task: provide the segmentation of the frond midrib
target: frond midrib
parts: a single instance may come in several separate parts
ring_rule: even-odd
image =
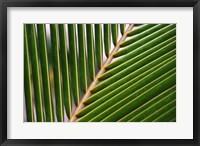
[[[108,58],[107,58],[105,62],[97,74],[87,90],[84,95],[82,99],[79,103],[75,110],[75,111],[72,115],[72,116],[69,121],[69,122],[73,122],[76,121],[77,118],[76,115],[79,111],[81,109],[84,107],[84,104],[83,104],[86,99],[91,95],[91,90],[98,82],[98,78],[105,72],[105,68],[113,59],[113,55],[119,50],[121,42],[122,43],[127,37],[127,33],[128,35],[129,31],[131,31],[134,26],[134,24],[130,24],[126,31],[124,33],[121,38],[118,42],[115,47],[112,51]]]

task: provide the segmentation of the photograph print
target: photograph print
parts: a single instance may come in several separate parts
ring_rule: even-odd
[[[136,23],[126,24],[83,24],[24,24],[24,94],[23,121],[26,122],[176,122],[176,24],[140,24]]]

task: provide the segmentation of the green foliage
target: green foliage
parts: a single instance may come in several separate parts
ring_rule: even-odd
[[[24,28],[24,84],[25,96],[26,104],[27,120],[29,122],[33,122],[34,120],[33,106],[32,93],[31,79],[30,66],[30,60],[28,47],[27,34],[27,30],[25,25]]]
[[[105,54],[108,58],[109,57],[111,44],[111,25],[109,24],[104,24],[104,42]]]
[[[93,25],[91,24],[86,24],[87,38],[87,51],[88,57],[87,61],[88,59],[88,64],[89,76],[91,80],[94,80],[95,76],[95,60],[94,45],[94,40],[93,29]]]
[[[78,37],[79,53],[79,64],[80,74],[79,72],[80,78],[80,86],[84,93],[86,92],[87,88],[87,67],[86,52],[85,34],[84,25],[82,24],[78,24]]]
[[[101,69],[103,56],[102,51],[103,51],[102,44],[102,33],[101,24],[95,24],[95,44],[96,50],[95,48],[96,54],[96,59],[98,68]]]
[[[176,24],[78,24],[50,24],[50,44],[48,44],[46,33],[47,28],[45,24],[37,24],[37,30],[35,24],[24,24],[24,83],[27,120],[29,122],[37,121],[40,122],[66,121],[87,122],[166,122],[176,122]],[[52,54],[47,54],[49,46]],[[50,68],[51,64],[51,59],[53,64],[53,69]],[[37,108],[34,114],[34,108]],[[53,79],[50,75],[53,74]],[[36,119],[33,118],[36,114]]]
[[[55,86],[54,84],[55,90],[56,107],[57,120],[60,122],[64,121],[63,108],[63,99],[62,94],[61,81],[60,64],[59,46],[58,29],[58,25],[56,24],[52,24],[50,25],[51,37],[51,41],[53,53],[53,66],[54,76],[54,80]]]
[[[39,48],[43,48],[38,50],[40,51],[40,54],[41,64],[43,84],[44,100],[46,116],[46,120],[47,122],[51,122],[54,121],[53,116],[53,106],[52,102],[50,86],[49,75],[48,60],[47,49],[46,40],[46,36],[45,25],[43,24],[38,24],[37,27],[38,34],[38,38]]]
[[[112,33],[112,37],[113,43],[116,47],[117,44],[118,34],[118,24],[112,24],[111,27]]]
[[[39,64],[37,44],[36,36],[36,32],[35,25],[31,24],[27,24],[25,28],[27,28],[27,33],[28,43],[28,47],[30,51],[31,64],[32,68],[33,85],[34,87],[35,103],[37,119],[38,122],[42,122],[44,121],[43,108],[44,110],[43,106],[42,95],[40,79]]]
[[[68,60],[67,49],[66,37],[65,26],[64,24],[59,24],[59,30],[60,46],[60,50],[61,66],[62,73],[63,89],[63,93],[64,103],[66,111],[68,118],[70,118],[72,114],[71,109],[72,108],[71,101],[72,100],[71,97],[70,85],[69,70]]]
[[[70,53],[69,57],[71,73],[71,81],[72,91],[75,103],[77,106],[79,103],[79,84],[78,71],[77,54],[76,36],[76,31],[75,26],[74,24],[68,24],[68,33],[69,39],[68,37],[69,41],[69,55]]]

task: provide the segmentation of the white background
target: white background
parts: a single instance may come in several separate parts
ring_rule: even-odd
[[[193,9],[191,8],[23,8],[17,7],[19,8],[8,8],[8,59],[8,114],[8,128],[8,139],[84,139],[88,138],[93,139],[162,139],[193,139]],[[177,25],[177,108],[177,122],[173,123],[93,123],[23,123],[23,88],[24,84],[23,67],[23,23],[176,23]]]

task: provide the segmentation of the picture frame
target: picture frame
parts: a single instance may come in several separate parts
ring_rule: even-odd
[[[200,138],[199,134],[200,130],[199,119],[200,108],[199,107],[200,103],[199,96],[199,87],[200,81],[199,77],[200,69],[200,58],[199,60],[200,52],[199,40],[200,30],[200,4],[199,0],[165,0],[161,1],[157,0],[127,0],[123,1],[117,0],[114,3],[110,0],[96,0],[98,1],[87,0],[83,1],[79,0],[31,0],[27,1],[21,0],[16,1],[14,0],[2,0],[0,4],[0,9],[1,13],[0,18],[1,22],[0,23],[0,59],[1,57],[0,64],[0,102],[0,129],[1,133],[0,138],[0,145],[44,145],[48,144],[55,145],[87,145],[85,144],[96,145],[100,144],[109,145],[116,145],[114,144],[122,145],[126,145],[130,144],[135,145],[153,145],[157,144],[162,145],[176,145],[180,144],[189,145],[200,145]],[[9,108],[7,105],[7,98],[8,94],[7,87],[7,68],[8,61],[7,54],[7,7],[193,7],[193,139],[7,139],[7,109]]]

